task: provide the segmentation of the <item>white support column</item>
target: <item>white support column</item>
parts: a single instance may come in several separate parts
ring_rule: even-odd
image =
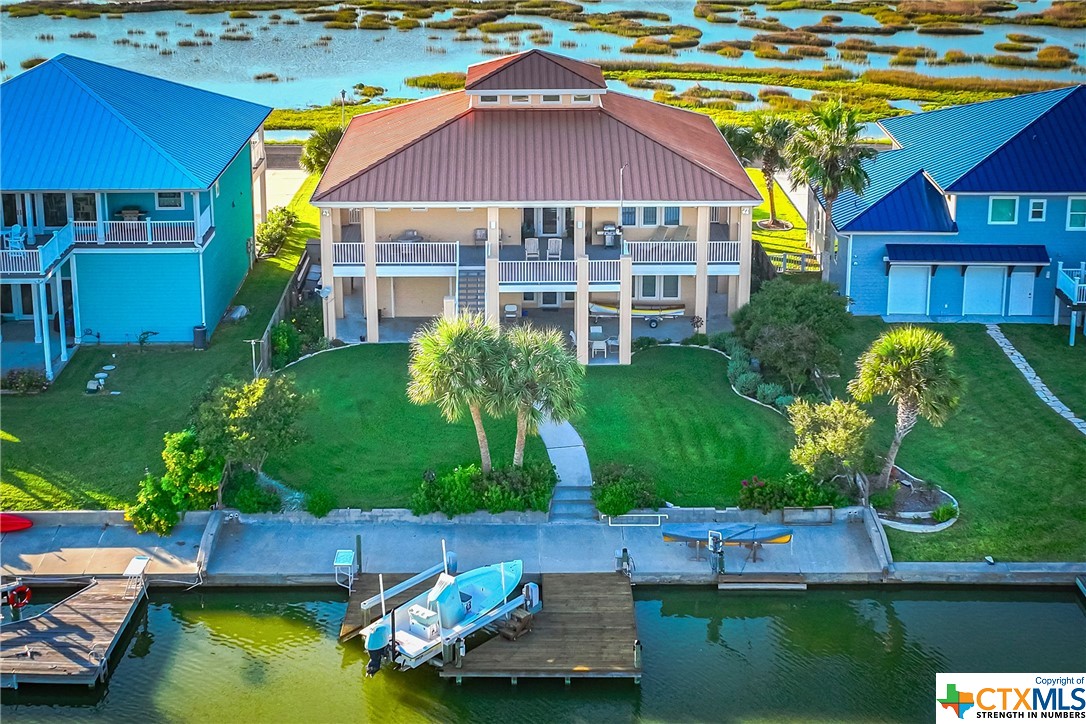
[[[336,319],[343,319],[345,316],[345,305],[344,303],[345,293],[344,277],[334,277],[333,282],[333,286],[334,290],[333,295],[335,314]]]
[[[378,285],[377,275],[376,234],[376,212],[374,206],[367,206],[362,209],[362,230],[364,247],[365,277],[364,293],[365,297],[365,312],[367,336],[367,342],[379,342],[379,334]]]
[[[499,265],[501,238],[501,232],[499,224],[499,215],[500,211],[498,207],[487,207],[487,237],[484,286],[485,292],[484,312],[487,322],[496,329],[500,328],[500,300]]]
[[[49,331],[49,318],[48,311],[46,281],[43,281],[38,284],[38,308],[41,312],[39,317],[36,321],[40,321],[41,339],[43,346],[46,378],[51,381],[53,378],[53,372],[51,354],[51,343]]]
[[[68,359],[66,329],[66,325],[65,308],[63,296],[63,278],[59,268],[54,280],[54,304],[57,311],[59,328],[60,352],[61,361],[66,362]]]
[[[588,364],[590,360],[589,353],[589,258],[582,253],[576,260],[575,330],[577,360],[582,364]]]
[[[45,315],[44,309],[41,305],[41,300],[37,289],[34,289],[31,294],[32,306],[32,314],[34,325],[34,342],[38,344],[42,343],[41,326],[41,317]]]
[[[193,208],[194,232],[194,240],[198,242],[202,240],[203,235],[203,231],[200,227],[200,219],[201,215],[200,210],[199,192],[190,192]]]
[[[699,332],[708,333],[708,314],[707,310],[708,298],[708,247],[710,232],[710,210],[708,206],[697,206],[696,239],[695,295],[694,314],[703,320],[703,325]]]
[[[627,254],[620,257],[620,287],[619,310],[619,364],[630,364],[632,356],[632,305],[633,289],[632,258]]]
[[[103,192],[95,193],[96,207],[96,239],[102,242],[105,238],[105,233],[108,211],[107,195]],[[73,285],[74,283],[74,273],[73,275]]]
[[[265,161],[258,176],[259,190],[258,198],[259,204],[259,217],[258,221],[262,223],[267,220],[267,193],[266,170],[266,161]]]
[[[73,324],[74,328],[73,341],[77,347],[82,343],[83,329],[81,323],[81,312],[79,303],[77,267],[76,262],[77,256],[72,254],[69,261],[73,307]]]
[[[749,301],[751,293],[752,255],[752,207],[746,206],[741,208],[739,227],[740,255],[738,289],[736,307],[741,307]]]
[[[331,209],[321,208],[319,217],[321,250],[321,280],[323,289],[334,290],[333,255],[333,245]],[[332,340],[336,338],[336,322],[334,300],[329,296],[323,296],[324,335],[327,339]]]
[[[586,240],[588,233],[586,218],[586,207],[577,205],[574,209],[574,258],[576,259],[585,254]]]

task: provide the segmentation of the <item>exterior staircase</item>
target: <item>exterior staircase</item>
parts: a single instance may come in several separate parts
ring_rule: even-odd
[[[474,313],[483,313],[485,306],[485,269],[461,267],[458,272],[458,309]]]
[[[596,520],[598,516],[591,495],[591,485],[564,485],[560,482],[555,488],[553,493],[548,517],[550,521],[567,520]]]
[[[539,432],[558,477],[558,482],[552,494],[548,517],[549,521],[598,521],[598,514],[591,496],[592,475],[583,442],[573,427],[568,422],[557,424],[546,420],[540,424]]]

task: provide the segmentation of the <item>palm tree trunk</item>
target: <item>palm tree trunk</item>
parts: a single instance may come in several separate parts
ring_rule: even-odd
[[[880,488],[884,489],[888,488],[896,457],[898,453],[904,438],[916,424],[918,416],[918,410],[915,405],[899,404],[897,414],[894,438],[888,451],[885,464],[879,480]]]
[[[768,195],[770,214],[770,226],[776,226],[777,220],[775,207],[774,188],[775,181],[772,173],[772,169],[767,169],[763,166],[763,174],[765,181]]]
[[[831,251],[831,234],[837,233],[833,231],[832,220],[832,207],[836,197],[824,196],[826,217],[824,227],[823,251]]]
[[[518,409],[517,416],[517,426],[515,448],[513,459],[513,466],[517,468],[523,467],[523,462],[527,428],[527,412],[523,406]]]
[[[225,485],[229,478],[230,472],[230,464],[228,461],[224,466],[223,472],[221,476],[217,490],[217,503],[216,508],[220,510],[224,508],[223,495]]]
[[[481,458],[481,465],[483,473],[489,473],[492,468],[491,458],[488,441],[483,422],[480,405],[470,405],[471,416],[475,427]]]

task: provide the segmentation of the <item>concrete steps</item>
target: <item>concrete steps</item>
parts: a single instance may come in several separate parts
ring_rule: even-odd
[[[485,304],[485,270],[479,269],[461,268],[458,273],[458,307],[473,313],[483,313]]]
[[[591,498],[565,499],[556,498],[552,498],[549,514],[549,520],[596,520],[597,513]]]

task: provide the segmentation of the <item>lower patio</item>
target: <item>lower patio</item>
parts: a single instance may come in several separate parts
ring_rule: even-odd
[[[0,373],[5,374],[16,369],[29,369],[45,371],[45,347],[43,341],[35,341],[35,322],[28,320],[4,320],[0,325]],[[54,375],[58,375],[66,361],[61,359],[61,337],[57,331],[50,329],[49,340],[50,355],[52,359],[52,368]]]

